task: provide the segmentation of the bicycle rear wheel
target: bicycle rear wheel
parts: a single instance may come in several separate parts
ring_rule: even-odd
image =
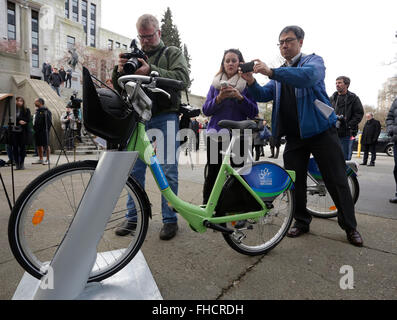
[[[79,205],[97,165],[97,161],[85,161],[65,164],[45,172],[28,185],[19,197],[11,213],[8,232],[10,246],[15,257],[21,266],[34,277],[41,278],[45,273],[45,266],[51,261],[69,229]],[[97,247],[97,258],[87,282],[100,281],[109,277],[124,267],[135,255],[139,250],[145,238],[148,226],[148,220],[151,211],[149,201],[146,194],[139,184],[130,176],[118,200],[113,212],[106,226],[105,231]],[[115,235],[114,230],[120,221],[124,219],[126,212],[126,205],[128,193],[134,200],[137,211],[137,224],[135,233],[128,236],[122,237]],[[96,219],[94,211],[91,219]]]
[[[306,208],[309,213],[316,217],[323,218],[332,218],[337,216],[338,211],[323,181],[315,181],[308,176],[307,181],[307,203]],[[347,177],[349,186],[354,203],[356,203],[359,197],[359,184],[356,176],[351,175]]]
[[[249,219],[236,222],[229,222],[222,225],[235,230],[233,234],[229,234],[223,233],[223,236],[227,243],[235,250],[243,254],[252,256],[265,254],[275,247],[283,238],[287,232],[291,224],[295,207],[295,200],[293,190],[287,189],[273,200],[272,204],[273,208],[264,216],[257,219]]]

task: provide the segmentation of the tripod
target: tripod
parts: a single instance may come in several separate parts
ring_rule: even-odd
[[[8,98],[6,105],[3,112],[3,115],[1,123],[1,128],[3,128],[5,119],[6,117],[6,113],[8,110],[8,125],[6,133],[6,143],[8,144],[10,140],[13,133],[12,130],[14,124],[12,120],[11,111],[11,105],[10,103],[12,95],[10,95],[5,98]],[[11,167],[12,187],[13,203],[15,206],[15,191],[14,174],[14,170],[13,165],[15,158],[14,160],[12,156]],[[1,173],[0,174],[0,179],[7,199],[10,209],[11,211],[12,209],[12,205],[8,195],[8,193],[3,179]],[[4,160],[0,163],[0,167],[4,166],[5,164]]]

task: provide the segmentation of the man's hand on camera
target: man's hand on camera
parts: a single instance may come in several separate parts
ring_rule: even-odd
[[[256,62],[254,66],[254,68],[253,72],[256,73],[260,73],[269,77],[272,76],[273,72],[265,63],[258,59],[253,60]]]
[[[124,64],[129,60],[125,58],[119,58],[118,64],[118,68],[117,72],[120,73],[124,72],[123,71]]]
[[[138,58],[138,61],[142,63],[142,65],[139,69],[138,68],[134,74],[137,75],[149,75],[151,71],[151,69],[150,67],[144,59]]]

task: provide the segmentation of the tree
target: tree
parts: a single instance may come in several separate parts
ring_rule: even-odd
[[[172,13],[169,7],[167,7],[167,9],[161,21],[162,22],[161,29],[161,34],[162,34],[161,38],[166,46],[175,46],[179,48],[180,49],[182,49],[181,44],[181,42],[178,29],[173,23],[172,17]]]
[[[172,17],[172,12],[168,6],[165,12],[161,21],[161,38],[166,46],[174,46],[179,48],[183,53],[186,59],[188,67],[189,75],[190,77],[191,69],[191,58],[188,52],[187,45],[183,43],[183,49],[182,46],[182,41],[181,41],[178,29],[176,25],[174,25]],[[189,79],[188,89],[191,85],[194,79]]]
[[[191,69],[191,58],[188,52],[188,49],[186,44],[184,44],[183,49],[183,53],[187,62],[188,69],[189,75],[189,83],[188,88],[190,88],[192,83],[195,80],[191,78],[190,79]]]

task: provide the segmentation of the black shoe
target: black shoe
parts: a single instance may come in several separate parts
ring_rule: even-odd
[[[298,237],[304,234],[309,232],[309,228],[302,228],[294,226],[288,231],[287,236],[287,237],[294,238]]]
[[[136,222],[131,222],[127,220],[125,220],[116,228],[115,233],[116,235],[121,236],[125,236],[136,230]]]
[[[375,163],[369,163],[368,166],[375,166]]]
[[[361,165],[367,165],[367,163],[366,162],[362,162],[362,163],[359,164]]]
[[[164,224],[160,232],[160,239],[163,240],[169,240],[173,238],[176,234],[178,229],[178,227],[177,223],[167,223],[165,224]]]
[[[269,156],[269,158],[274,158],[274,155],[270,155],[272,156]]]
[[[347,237],[347,238],[349,242],[355,246],[360,247],[364,246],[363,245],[363,240],[360,234],[357,230],[352,230],[346,233]]]
[[[389,199],[389,202],[392,203],[397,203],[397,196],[391,199]]]

